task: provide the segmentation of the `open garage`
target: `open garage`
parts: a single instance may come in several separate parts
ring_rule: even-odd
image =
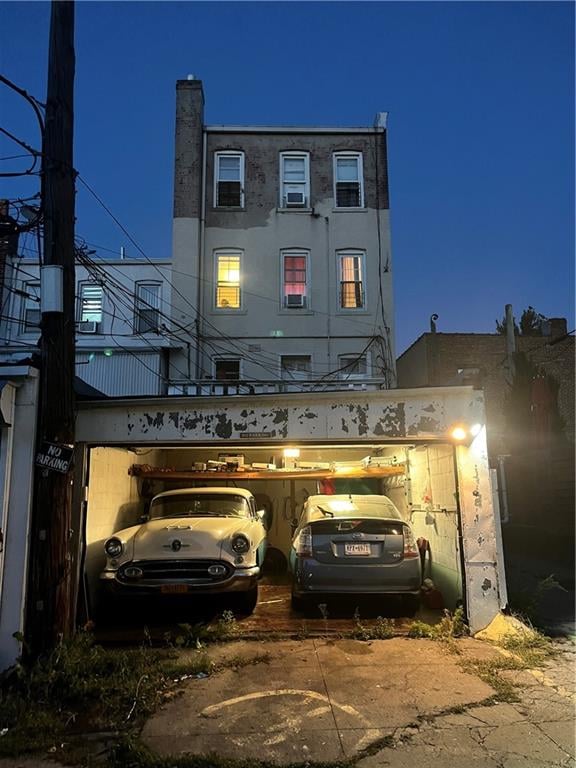
[[[463,604],[473,632],[485,626],[500,609],[504,592],[486,449],[482,393],[467,387],[435,389],[373,392],[346,392],[268,396],[95,401],[80,405],[77,427],[78,442],[77,485],[85,490],[78,495],[76,508],[79,532],[79,604],[89,618],[98,599],[99,577],[106,564],[104,542],[118,531],[138,524],[156,494],[177,489],[209,487],[245,488],[253,494],[258,508],[266,512],[268,580],[285,577],[294,527],[308,498],[317,495],[385,495],[394,503],[403,521],[409,524],[418,543],[424,578],[431,579],[444,605],[451,610]]]

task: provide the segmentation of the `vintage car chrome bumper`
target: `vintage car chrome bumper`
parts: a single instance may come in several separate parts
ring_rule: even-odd
[[[194,572],[195,561],[185,561],[189,568],[175,569],[170,568],[162,569],[157,561],[131,561],[116,569],[106,569],[100,573],[100,582],[105,590],[115,595],[138,596],[169,594],[209,594],[248,591],[256,586],[260,573],[260,566],[237,567],[227,562],[226,573],[221,577],[211,578],[206,574]],[[125,575],[127,570],[134,569],[142,572],[140,576]]]

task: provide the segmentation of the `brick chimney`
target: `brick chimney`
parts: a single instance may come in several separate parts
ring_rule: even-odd
[[[202,82],[191,75],[185,80],[178,80],[176,86],[176,123],[175,146],[174,203],[174,218],[195,218],[200,216],[201,208],[202,160],[204,108],[204,98]]]
[[[545,336],[555,337],[564,336],[567,334],[567,322],[566,318],[548,318],[542,322],[542,335]]]

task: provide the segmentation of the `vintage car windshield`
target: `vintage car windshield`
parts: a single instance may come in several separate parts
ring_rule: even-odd
[[[237,517],[246,518],[250,517],[250,510],[248,502],[244,497],[230,494],[196,494],[167,496],[153,499],[150,509],[150,519],[156,519],[180,517]]]

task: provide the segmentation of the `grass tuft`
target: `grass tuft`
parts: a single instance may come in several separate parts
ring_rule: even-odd
[[[382,640],[389,639],[395,636],[395,624],[393,620],[388,618],[383,618],[379,616],[373,625],[369,626],[363,625],[359,619],[357,619],[355,628],[352,633],[353,638],[366,641],[371,640]]]

